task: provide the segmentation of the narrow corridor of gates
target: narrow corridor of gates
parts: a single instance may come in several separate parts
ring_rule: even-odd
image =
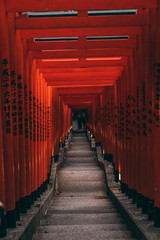
[[[45,239],[66,240],[70,239],[75,240],[86,240],[90,239],[97,240],[101,239],[115,240],[117,239],[122,240],[126,239],[129,240],[133,239],[132,234],[127,228],[127,227],[123,220],[106,193],[107,192],[104,174],[97,162],[94,151],[92,151],[85,132],[79,131],[78,132],[74,132],[70,146],[70,150],[66,152],[65,157],[64,164],[58,174],[58,187],[57,192],[48,209],[45,216],[40,222],[41,224],[33,238],[34,240]]]
[[[150,224],[160,231],[160,26],[160,0],[78,0],[0,0],[0,237],[5,237],[11,228],[16,231],[22,220],[48,189],[52,167],[59,161],[60,151],[65,145],[70,133],[76,127],[86,127],[90,133],[90,137],[95,139],[95,147],[101,147],[104,159],[112,163],[116,182],[118,182],[121,190],[132,202],[148,220]],[[76,122],[72,122],[72,116],[75,117]]]

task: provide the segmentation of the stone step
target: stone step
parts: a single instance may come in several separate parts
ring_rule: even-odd
[[[76,207],[81,208],[79,207],[85,208],[90,207],[94,207],[96,206],[105,208],[103,207],[105,207],[109,209],[112,208],[112,209],[115,208],[112,202],[107,199],[91,199],[91,201],[88,197],[87,199],[81,198],[72,198],[74,197],[63,198],[58,196],[51,202],[50,206],[55,208],[58,207],[63,207],[63,206],[69,209],[75,208]]]
[[[71,150],[67,152],[65,156],[68,157],[73,158],[78,157],[82,157],[80,158],[85,157],[94,157],[94,152],[85,150],[80,150],[82,151],[78,150]]]
[[[71,170],[79,172],[88,171],[88,172],[93,171],[101,172],[101,171],[98,167],[93,165],[92,167],[88,166],[84,164],[81,165],[83,166],[78,166],[77,168],[77,165],[69,165],[71,164],[67,165],[66,163],[64,164],[65,170],[66,171],[73,171]]]
[[[76,225],[97,224],[104,224],[111,223],[109,224],[120,223],[118,224],[123,223],[123,219],[121,217],[119,213],[100,213],[96,214],[92,213],[94,214],[58,214],[50,215],[48,214],[44,216],[44,219],[40,221],[42,226],[49,225]]]
[[[90,146],[86,145],[72,145],[71,147],[70,145],[70,150],[90,150]]]
[[[99,191],[91,192],[93,191],[89,192],[84,191],[78,192],[73,192],[75,191],[68,192],[64,192],[60,193],[60,196],[63,197],[82,197],[80,198],[88,197],[86,198],[90,197],[94,197],[92,198],[97,197],[101,197],[105,195],[106,195],[106,191],[104,190],[97,190]]]
[[[72,142],[70,143],[70,147],[73,146],[90,146],[90,143],[88,142],[80,142],[76,141],[78,142]]]
[[[89,168],[96,167],[97,167],[97,163],[95,162],[96,163],[92,162],[94,163],[90,162],[87,163],[85,162],[80,163],[79,161],[79,163],[73,162],[65,162],[65,166],[70,166],[71,167],[72,166],[77,168],[81,167],[85,168],[86,167],[91,167]]]
[[[67,180],[63,180],[65,181],[60,181],[58,185],[58,186],[60,190],[60,191],[65,192],[69,192],[73,191],[78,193],[81,192],[93,192],[105,189],[105,182],[100,180],[94,181],[84,181],[76,180],[78,181],[72,180],[73,181]]]
[[[58,174],[57,191],[55,196],[47,210],[46,214],[40,222],[41,227],[38,227],[37,232],[34,236],[33,240],[75,240],[116,240],[133,240],[131,231],[128,231],[124,220],[106,193],[106,188],[104,174],[98,165],[94,153],[91,149],[85,133],[74,133],[72,139],[69,150],[65,153],[65,158],[63,166]]]
[[[77,230],[78,229],[71,231],[70,230],[70,229],[66,230],[56,231],[52,233],[36,233],[33,238],[33,240],[44,240],[42,239],[52,240],[92,240],[90,239],[95,240],[99,239],[102,240],[117,240],[115,239],[124,240],[124,239],[131,240],[131,239],[133,240],[131,233],[128,231],[119,231],[113,230],[107,231],[103,230],[99,231],[96,231],[96,229],[90,230],[90,226],[87,227],[89,228],[85,230],[87,231],[81,231],[81,229]]]
[[[97,165],[96,159],[92,157],[66,157],[65,159],[65,163],[71,163],[69,162],[74,163],[83,163],[81,162],[86,163],[96,163]]]
[[[65,225],[60,226],[60,225],[55,226],[51,225],[52,226],[47,226],[39,227],[37,230],[38,233],[52,233],[56,231],[61,231],[70,232],[68,231],[73,232],[73,231],[82,232],[82,231],[84,232],[88,231],[88,227],[90,231],[94,231],[98,232],[103,231],[119,231],[121,230],[126,231],[127,229],[127,228],[126,224],[98,224],[94,225],[90,224],[89,226],[83,225],[69,225],[65,226]]]
[[[56,207],[54,211],[54,207],[47,210],[47,214],[90,214],[97,213],[95,214],[102,213],[117,213],[117,209],[111,208],[110,209],[105,207],[96,207],[98,206],[90,207],[77,207],[73,206],[72,208],[70,207],[62,206],[64,207],[60,206],[62,207]]]
[[[89,173],[86,171],[81,171],[83,172],[77,171],[60,171],[59,174],[59,179],[64,180],[83,180],[81,179],[90,181],[94,180],[93,181],[95,180],[104,179],[104,175],[103,172],[99,171],[96,172],[92,171]]]

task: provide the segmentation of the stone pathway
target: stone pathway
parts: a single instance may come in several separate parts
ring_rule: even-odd
[[[36,232],[33,237],[34,240],[52,240],[105,240],[112,240],[116,239],[121,240],[125,239],[130,240],[134,239],[131,232],[127,230],[127,226],[108,196],[107,197],[106,191],[105,180],[103,172],[98,166],[95,157],[94,153],[91,149],[85,133],[81,132],[73,133],[72,141],[70,145],[70,150],[66,152],[65,157],[64,165],[58,173],[58,188],[57,193],[50,205]]]

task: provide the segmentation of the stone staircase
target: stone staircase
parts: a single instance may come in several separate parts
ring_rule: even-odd
[[[101,240],[105,239],[108,240],[115,239],[122,240],[126,239],[129,240],[134,239],[130,230],[128,230],[124,220],[119,213],[107,195],[104,175],[102,170],[99,168],[93,151],[91,151],[90,145],[84,132],[74,132],[70,146],[70,150],[66,152],[64,164],[58,174],[58,183],[57,192],[48,209],[45,216],[41,221],[36,233],[33,237],[33,240],[75,240]]]

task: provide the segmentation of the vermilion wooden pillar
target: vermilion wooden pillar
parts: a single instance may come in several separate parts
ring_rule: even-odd
[[[2,117],[1,100],[1,92],[0,94],[0,177],[1,175],[0,180],[0,187],[1,185],[0,192],[0,201],[4,204],[5,210],[6,208],[6,200],[5,183],[5,176],[4,161],[3,148],[2,131]],[[6,218],[5,216],[2,220],[0,228],[0,237],[2,237],[6,236]]]
[[[20,177],[19,158],[19,146],[18,127],[18,102],[17,73],[17,50],[16,46],[17,46],[16,40],[15,21],[15,13],[8,13],[8,17],[9,37],[9,46],[10,52],[9,50],[10,55],[11,85],[11,94],[12,114],[13,134],[13,147],[14,155],[15,175],[15,191],[16,197],[15,195],[16,201],[16,220],[20,220]]]
[[[26,213],[27,211],[27,192],[26,185],[27,187],[26,176],[26,166],[25,139],[24,119],[24,81],[23,62],[23,46],[22,42],[21,33],[20,31],[17,31],[17,82],[18,90],[17,88],[18,102],[18,124],[19,144],[19,151],[20,171],[20,208],[22,213]]]
[[[154,177],[155,177],[154,188],[155,196],[154,194],[155,213],[154,220],[155,226],[160,226],[160,176],[159,172],[160,166],[160,160],[159,162],[160,156],[160,137],[159,139],[160,133],[160,87],[159,89],[160,83],[160,36],[160,30],[158,26],[159,26],[160,22],[160,3],[158,0],[158,8],[156,14],[156,21],[157,25],[156,32],[156,51],[155,55],[156,55],[154,66],[155,70],[154,81],[154,121],[155,125],[154,130],[154,165],[155,169],[154,173],[155,173]]]
[[[136,81],[136,91],[135,95],[136,103],[136,141],[135,151],[136,155],[135,157],[136,171],[136,177],[137,181],[136,185],[137,199],[136,198],[137,207],[141,207],[142,191],[142,173],[141,175],[142,169],[142,163],[141,140],[142,133],[141,116],[141,88],[142,70],[142,47],[142,36],[138,36],[137,39],[137,58],[136,62],[137,62]]]
[[[31,182],[32,173],[31,170],[31,156],[30,145],[29,126],[29,59],[27,49],[27,41],[25,38],[23,41],[23,67],[24,75],[23,73],[24,83],[24,127],[25,141],[25,145],[26,169],[26,180],[27,184],[26,188],[27,192],[27,208],[30,208],[32,203],[31,196],[32,189]]]
[[[40,133],[41,129],[40,128],[40,120],[41,122],[40,116],[41,112],[40,108],[40,104],[41,98],[40,100],[41,94],[40,90],[41,88],[40,84],[41,84],[40,76],[41,75],[37,74],[37,103],[36,102],[37,108],[37,137],[36,135],[37,141],[37,164],[38,162],[37,169],[38,169],[37,174],[37,183],[38,187],[37,191],[38,197],[40,197],[41,191],[40,187],[41,185],[41,150]]]
[[[43,182],[44,188],[44,192],[47,188],[47,175],[48,171],[47,173],[48,165],[48,158],[47,149],[48,151],[47,146],[47,94],[48,96],[47,92],[48,93],[47,89],[48,91],[47,86],[47,84],[44,80],[44,164],[45,162],[44,167],[44,184]]]
[[[40,112],[40,138],[41,150],[40,148],[41,156],[41,160],[40,169],[41,173],[40,177],[41,181],[40,179],[41,194],[43,192],[43,188],[44,176],[44,159],[45,161],[44,156],[44,80],[41,74],[40,79],[40,105],[41,103]]]
[[[3,139],[4,166],[5,174],[5,185],[6,199],[7,221],[7,226],[10,227],[16,227],[16,221],[15,198],[15,173],[14,168],[13,145],[13,135],[12,120],[11,113],[12,115],[11,102],[11,89],[10,66],[9,49],[8,34],[8,26],[7,22],[5,9],[5,5],[4,1],[1,1],[0,4],[1,11],[0,18],[0,23],[1,21],[0,28],[1,35],[0,42],[0,63],[1,61],[0,68],[0,75],[1,101],[2,117]]]
[[[151,163],[151,159],[149,159],[148,150],[149,133],[148,128],[148,104],[149,96],[147,93],[148,83],[148,79],[150,79],[149,64],[150,64],[149,47],[150,40],[149,35],[149,28],[150,27],[147,26],[143,27],[143,37],[142,41],[143,45],[142,47],[143,55],[142,54],[143,73],[141,89],[142,103],[142,110],[141,108],[142,114],[142,131],[143,129],[141,141],[142,141],[142,150],[141,148],[142,156],[142,173],[141,171],[142,177],[142,213],[148,213],[148,199],[150,196],[151,188],[153,188],[152,184],[154,184],[150,182],[150,177],[152,178],[154,167]],[[145,187],[148,186],[147,188]]]
[[[50,173],[50,169],[52,154],[52,134],[51,117],[51,110],[52,94],[51,87],[48,87],[47,90],[46,103],[47,101],[47,174],[48,184],[49,182]]]
[[[148,219],[153,221],[154,217],[154,213],[153,209],[154,203],[154,179],[155,173],[154,175],[155,168],[154,170],[154,165],[152,162],[154,158],[154,110],[154,72],[155,68],[154,67],[155,58],[156,50],[155,52],[156,46],[155,42],[157,30],[156,29],[156,9],[151,9],[150,12],[150,26],[149,33],[150,41],[149,54],[150,58],[149,65],[149,70],[150,76],[147,80],[147,86],[148,106],[148,147],[147,145],[148,153],[148,158],[152,164],[152,172],[149,179],[150,183],[149,199],[148,204]]]
[[[28,59],[29,71],[28,69],[29,75],[29,109],[29,133],[30,145],[30,149],[31,167],[31,204],[33,204],[35,199],[36,199],[36,191],[35,193],[36,188],[34,179],[35,177],[35,169],[34,154],[33,137],[33,78],[34,64],[35,62],[33,61],[31,52],[29,52],[28,55]]]

